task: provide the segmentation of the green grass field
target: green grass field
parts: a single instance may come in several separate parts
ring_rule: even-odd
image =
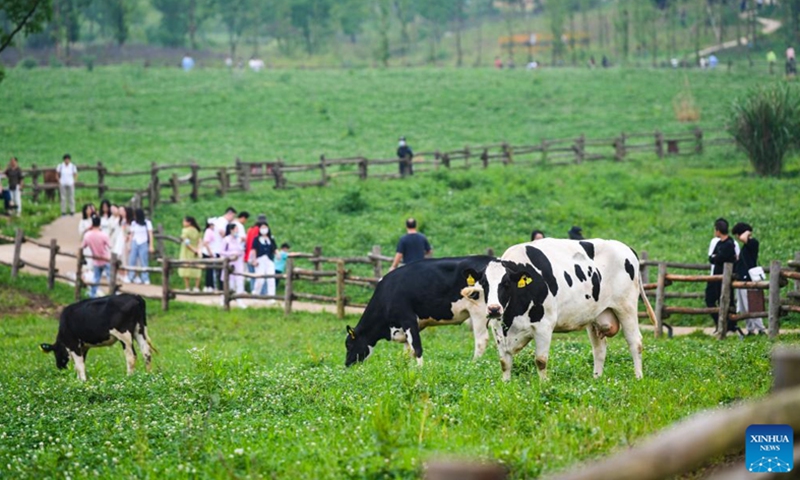
[[[368,362],[346,370],[344,366],[344,325],[358,320],[336,321],[331,315],[295,314],[288,319],[274,311],[233,311],[176,304],[165,314],[149,303],[149,330],[160,353],[154,357],[154,372],[127,377],[120,347],[91,350],[87,363],[88,382],[80,383],[72,371],[57,371],[52,357],[39,352],[38,343],[52,341],[58,328],[53,313],[39,313],[43,301],[17,289],[44,294],[40,280],[25,276],[12,288],[5,268],[0,272],[0,310],[15,310],[0,321],[0,400],[5,407],[0,412],[0,462],[3,478],[81,478],[114,476],[152,478],[416,478],[427,459],[452,456],[491,459],[509,466],[513,478],[529,478],[630,446],[648,434],[697,411],[763,395],[770,389],[769,353],[773,345],[762,337],[719,342],[701,334],[657,342],[645,335],[644,380],[634,381],[630,357],[623,338],[611,339],[604,378],[593,380],[591,348],[584,334],[557,335],[552,346],[549,384],[539,384],[530,348],[517,355],[511,383],[501,383],[497,354],[492,348],[477,362],[471,361],[472,339],[467,327],[445,327],[423,331],[426,365],[418,369],[399,345],[381,342]],[[70,289],[59,286],[51,296],[56,303],[68,301]],[[798,343],[800,338],[785,334],[780,343]]]

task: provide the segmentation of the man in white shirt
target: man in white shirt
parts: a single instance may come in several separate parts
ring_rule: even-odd
[[[217,237],[215,244],[217,246],[217,250],[212,253],[218,256],[221,252],[222,244],[223,244],[222,240],[226,234],[226,229],[229,223],[233,222],[236,217],[237,211],[232,207],[228,207],[225,212],[224,215],[217,218],[214,223],[214,230]]]
[[[78,175],[77,169],[71,161],[71,154],[64,154],[62,163],[57,166],[56,171],[59,183],[59,188],[61,200],[61,215],[65,217],[67,210],[67,205],[69,202],[69,214],[74,216],[75,208],[74,190]]]

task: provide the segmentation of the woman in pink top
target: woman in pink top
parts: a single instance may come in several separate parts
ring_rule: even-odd
[[[237,228],[234,223],[230,223],[226,228],[226,234],[223,239],[223,243],[220,256],[229,258],[233,267],[233,272],[230,276],[230,285],[237,295],[244,293],[244,279],[241,275],[244,271],[244,249],[240,239],[236,237]],[[246,306],[237,299],[237,304],[243,308]]]
[[[85,249],[89,249],[90,253],[93,258],[94,282],[90,288],[90,298],[96,298],[98,287],[104,272],[109,279],[110,275],[109,269],[110,247],[111,249],[110,240],[107,234],[101,230],[101,220],[99,216],[94,215],[91,217],[92,227],[84,234],[81,247]]]

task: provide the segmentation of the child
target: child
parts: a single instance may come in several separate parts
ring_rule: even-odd
[[[291,256],[290,251],[290,245],[285,242],[281,244],[280,249],[276,255],[275,266],[275,270],[277,274],[284,274],[286,269],[286,262],[288,257]],[[279,279],[276,279],[276,290],[279,283]]]

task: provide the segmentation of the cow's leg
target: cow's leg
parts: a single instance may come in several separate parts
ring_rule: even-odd
[[[470,319],[474,337],[475,346],[473,360],[477,359],[484,354],[489,340],[489,335],[487,326],[485,321],[473,319]]]
[[[137,328],[135,337],[138,343],[143,356],[145,360],[146,367],[146,371],[151,372],[151,359],[152,355],[149,343],[147,337],[146,326],[140,324]]]
[[[600,336],[597,331],[595,325],[591,324],[587,326],[587,330],[592,347],[594,362],[594,377],[598,378],[602,376],[607,350],[607,342],[605,338]]]
[[[78,379],[82,381],[86,381],[85,363],[85,359],[84,355],[75,352],[69,351],[69,353],[73,360]]]
[[[535,361],[538,371],[540,380],[545,381],[548,379],[547,374],[547,364],[549,356],[549,352],[552,336],[552,328],[534,328],[535,354]]]
[[[127,370],[128,375],[132,374],[134,370],[136,358],[136,355],[133,348],[133,336],[130,331],[124,332],[119,332],[115,330],[111,330],[111,335],[118,339],[124,346],[124,352],[126,360]]]
[[[418,366],[423,366],[423,351],[421,343],[421,339],[419,329],[415,318],[414,322],[409,324],[403,328],[409,347],[412,349],[417,361]]]
[[[637,311],[638,304],[634,302],[632,307],[621,309],[615,309],[614,312],[619,320],[626,340],[633,359],[635,377],[640,380],[643,376],[642,357],[643,346],[642,337],[639,327]]]

